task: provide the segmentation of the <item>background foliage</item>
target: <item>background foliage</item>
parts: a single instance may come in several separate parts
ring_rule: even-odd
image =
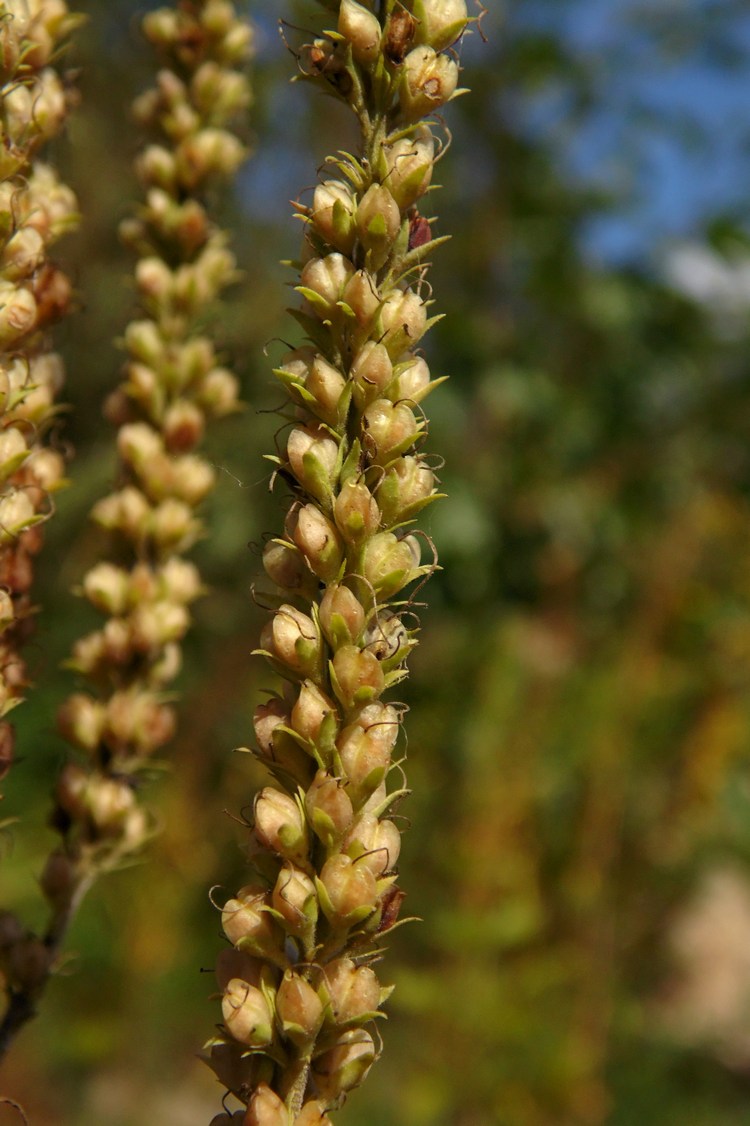
[[[452,379],[431,401],[431,448],[445,458],[446,502],[429,512],[444,571],[431,582],[408,697],[410,824],[401,867],[410,911],[427,920],[394,935],[388,967],[396,984],[383,1059],[340,1117],[342,1126],[555,1126],[750,1123],[750,743],[749,368],[741,279],[748,252],[738,178],[747,137],[733,124],[734,172],[712,192],[683,189],[661,201],[660,166],[679,179],[720,167],[714,123],[683,88],[720,68],[730,89],[746,75],[743,13],[731,0],[670,6],[593,4],[509,0],[490,9],[486,45],[476,36],[461,49],[472,94],[449,108],[454,140],[435,199],[439,230],[455,237],[438,255],[432,280],[443,321],[430,336],[430,367]],[[142,864],[98,887],[76,922],[67,972],[52,983],[42,1017],[18,1045],[1,1088],[44,1126],[199,1125],[218,1108],[216,1083],[194,1056],[214,1017],[207,974],[221,939],[207,888],[242,882],[239,815],[261,777],[249,757],[230,752],[250,739],[250,716],[268,674],[250,655],[263,616],[251,598],[261,536],[281,519],[262,458],[278,426],[270,368],[290,333],[281,260],[297,253],[287,200],[311,184],[325,154],[345,144],[349,124],[324,100],[286,82],[292,64],[262,12],[251,133],[257,151],[226,214],[246,276],[217,320],[217,332],[243,380],[247,413],[224,425],[212,454],[224,471],[199,559],[213,590],[201,605],[183,682],[183,728],[152,793],[165,829]],[[133,0],[88,1],[89,23],[75,51],[85,100],[57,156],[80,197],[84,230],[65,247],[79,286],[81,312],[64,331],[71,409],[58,438],[76,452],[40,566],[43,603],[32,662],[38,687],[19,715],[22,746],[2,813],[23,818],[3,843],[3,895],[34,920],[40,909],[33,878],[52,839],[45,826],[47,792],[62,755],[52,720],[69,680],[58,666],[85,625],[83,604],[68,593],[98,549],[86,512],[111,475],[110,435],[99,409],[122,360],[113,343],[133,302],[115,228],[135,191],[128,165],[138,143],[126,106],[148,75]],[[725,301],[696,301],[663,231],[704,247],[714,272],[730,278]],[[673,98],[647,81],[658,68],[672,77]]]

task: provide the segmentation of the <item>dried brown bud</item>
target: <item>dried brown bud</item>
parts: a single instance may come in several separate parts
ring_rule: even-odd
[[[413,16],[403,8],[397,7],[393,11],[388,22],[384,46],[384,53],[395,65],[400,65],[414,42],[416,26],[416,22]]]

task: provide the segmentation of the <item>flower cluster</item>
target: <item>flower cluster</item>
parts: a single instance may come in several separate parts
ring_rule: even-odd
[[[198,0],[146,15],[143,31],[165,59],[154,86],[135,102],[136,119],[153,137],[137,157],[137,170],[144,192],[144,205],[123,226],[123,236],[137,252],[136,283],[144,316],[131,322],[125,331],[126,361],[123,381],[107,400],[106,413],[116,426],[121,478],[117,488],[94,506],[93,519],[113,536],[115,561],[98,562],[83,578],[82,594],[105,618],[103,626],[77,641],[69,664],[92,684],[94,692],[73,694],[60,709],[59,725],[64,735],[89,761],[68,763],[57,785],[55,818],[71,863],[80,864],[88,850],[101,850],[110,859],[139,846],[147,831],[146,816],[135,800],[133,778],[174,732],[174,717],[164,692],[180,668],[180,644],[190,624],[190,605],[201,593],[201,580],[194,565],[180,557],[203,531],[196,510],[214,485],[214,469],[196,452],[208,421],[237,409],[237,380],[219,362],[211,339],[200,329],[205,310],[235,277],[235,261],[224,234],[211,220],[204,201],[206,187],[218,177],[229,178],[246,156],[244,147],[227,125],[249,102],[249,85],[241,69],[250,52],[251,30],[224,0]]]
[[[420,406],[437,383],[417,347],[431,323],[425,260],[435,246],[429,219],[419,210],[431,184],[438,146],[427,118],[457,93],[459,67],[450,49],[469,23],[464,0],[413,0],[412,4],[340,2],[323,4],[337,25],[295,51],[302,74],[350,105],[361,125],[362,152],[329,158],[330,171],[316,187],[310,205],[296,205],[306,228],[298,287],[302,306],[292,311],[308,341],[285,356],[275,373],[292,401],[282,450],[273,459],[293,495],[282,533],[267,543],[262,557],[267,574],[283,593],[263,632],[260,651],[286,685],[255,711],[256,753],[275,780],[255,798],[249,844],[251,879],[222,908],[222,926],[229,945],[217,962],[223,1022],[207,1048],[210,1066],[247,1109],[215,1117],[213,1126],[319,1126],[362,1080],[379,1053],[373,1023],[388,992],[375,976],[381,941],[397,922],[402,895],[395,883],[401,836],[393,812],[403,790],[398,750],[402,709],[382,697],[406,675],[405,661],[416,642],[416,624],[405,588],[434,569],[434,552],[423,562],[424,541],[411,529],[416,515],[438,495],[434,467],[422,450],[428,424]]]
[[[106,416],[116,425],[120,477],[116,489],[96,504],[92,517],[111,537],[112,553],[84,576],[81,593],[104,618],[102,626],[76,642],[69,665],[90,683],[90,691],[72,693],[59,712],[59,729],[80,756],[65,766],[55,788],[52,824],[63,840],[48,859],[40,883],[50,909],[50,924],[42,940],[23,930],[10,915],[0,917],[0,958],[10,1002],[3,1028],[27,1020],[43,988],[72,915],[92,881],[142,845],[150,831],[149,818],[136,799],[137,777],[174,733],[174,714],[164,691],[179,671],[182,640],[190,624],[190,606],[203,589],[196,567],[181,557],[203,531],[197,508],[214,485],[214,469],[196,452],[208,422],[237,409],[238,381],[222,364],[202,326],[207,309],[236,275],[235,260],[206,207],[206,192],[217,180],[232,177],[247,152],[229,126],[250,102],[249,84],[243,69],[251,49],[251,30],[227,0],[184,0],[145,16],[143,30],[164,61],[154,87],[137,99],[134,114],[151,138],[136,160],[144,197],[136,215],[124,223],[122,235],[138,256],[135,276],[142,314],[125,331],[126,360],[123,381],[106,402]],[[15,967],[23,951],[31,951],[20,974]]]
[[[2,105],[0,159],[0,717],[5,717],[21,701],[28,676],[19,650],[30,631],[33,558],[43,544],[41,526],[52,510],[51,494],[63,484],[64,460],[47,441],[55,412],[55,398],[64,378],[60,356],[49,350],[48,329],[70,310],[71,282],[50,258],[50,249],[57,239],[77,223],[77,200],[52,167],[38,159],[41,149],[63,129],[73,97],[53,65],[62,43],[80,20],[69,12],[63,0],[6,0],[0,4],[0,99]],[[0,779],[13,760],[14,730],[5,719],[0,724]]]

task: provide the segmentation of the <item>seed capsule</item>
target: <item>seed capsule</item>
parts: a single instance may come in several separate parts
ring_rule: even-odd
[[[314,1038],[323,1020],[323,1003],[311,984],[300,974],[288,969],[284,975],[276,996],[276,1011],[283,1035],[299,1046],[304,1046]]]
[[[263,1047],[272,1041],[272,1017],[264,993],[241,979],[230,979],[225,989],[222,1004],[222,1013],[226,1027],[233,1037],[242,1043],[254,1047]]]
[[[457,63],[446,55],[436,53],[432,46],[419,46],[410,51],[404,61],[402,79],[400,89],[400,103],[403,116],[406,121],[415,121],[437,110],[452,97],[457,87],[459,70]]]
[[[320,1092],[328,1099],[333,1099],[361,1084],[376,1058],[376,1052],[374,1042],[370,1034],[363,1029],[356,1029],[343,1033],[336,1046],[318,1057],[314,1066],[316,1084]]]
[[[376,60],[379,51],[381,28],[377,18],[361,4],[353,0],[342,0],[339,11],[338,30],[350,43],[353,56],[360,65],[368,66]]]

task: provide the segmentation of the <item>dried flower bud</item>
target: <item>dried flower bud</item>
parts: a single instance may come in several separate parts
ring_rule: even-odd
[[[283,702],[277,698],[272,698],[266,703],[258,705],[255,710],[253,721],[255,734],[259,747],[265,756],[271,757],[273,750],[273,733],[279,725],[289,725],[290,716]]]
[[[27,464],[27,469],[35,485],[47,492],[53,492],[60,488],[64,483],[65,462],[62,454],[46,447],[37,447],[31,451]]]
[[[377,1053],[371,1035],[363,1029],[356,1029],[343,1033],[335,1047],[327,1051],[316,1059],[314,1069],[316,1085],[320,1093],[326,1098],[332,1100],[360,1085],[376,1058]]]
[[[392,526],[410,519],[427,503],[434,494],[434,474],[418,457],[404,456],[393,463],[388,469],[377,488],[376,495],[384,526]]]
[[[294,541],[308,561],[310,567],[323,582],[331,582],[337,578],[344,559],[343,547],[336,527],[314,504],[306,504],[296,513],[296,522],[293,532]]]
[[[123,831],[129,815],[135,808],[135,797],[133,791],[127,782],[111,778],[94,776],[87,781],[86,800],[89,816],[99,832],[105,835],[120,835]]]
[[[184,605],[165,600],[136,605],[130,619],[131,641],[134,651],[147,654],[163,649],[170,641],[182,640],[190,624],[189,612]]]
[[[273,908],[282,916],[285,926],[292,934],[299,935],[312,934],[318,915],[318,900],[315,886],[309,875],[287,862],[280,872],[272,893]]]
[[[321,731],[327,720],[333,733],[337,726],[337,714],[335,705],[311,680],[305,680],[302,685],[298,696],[292,709],[290,722],[294,730],[315,745],[321,737]]]
[[[358,796],[358,804],[364,796],[368,798],[381,787],[390,764],[390,757],[398,739],[400,728],[398,713],[392,705],[377,701],[363,707],[352,724],[348,725],[341,733],[337,743],[341,763],[349,783],[351,793]]]
[[[201,457],[195,454],[185,454],[178,458],[174,458],[171,466],[163,481],[164,492],[169,491],[195,509],[214,487],[216,478],[215,470]],[[152,488],[150,481],[148,488]]]
[[[371,702],[379,698],[385,688],[385,677],[379,661],[373,653],[367,650],[361,650],[353,645],[344,645],[337,650],[331,663],[331,677],[335,692],[343,707],[348,711]]]
[[[357,229],[361,243],[367,250],[389,249],[400,231],[402,221],[399,207],[388,188],[374,182],[368,189],[360,201],[357,209],[356,220]]]
[[[24,288],[18,288],[10,283],[0,282],[0,348],[9,350],[36,327],[38,313],[37,304],[32,293]]]
[[[355,382],[355,394],[358,406],[363,407],[374,400],[384,395],[394,378],[393,365],[387,349],[382,343],[370,340],[366,342],[356,356],[351,366],[350,375]]]
[[[417,21],[416,42],[428,45],[438,52],[442,51],[453,44],[460,36],[468,23],[468,12],[465,0],[413,0],[413,12]]]
[[[148,187],[156,186],[168,192],[173,191],[177,178],[177,171],[175,157],[169,150],[160,145],[153,144],[146,147],[136,159],[135,170],[142,184]]]
[[[373,320],[381,305],[381,300],[371,273],[362,269],[356,271],[349,280],[343,290],[342,300],[352,311],[358,324],[363,328],[367,328]]]
[[[15,611],[12,597],[7,590],[0,588],[0,633],[6,630],[15,621]]]
[[[383,532],[371,538],[364,548],[364,576],[382,600],[390,598],[418,576],[420,559],[419,543],[413,535],[399,541],[393,533]]]
[[[316,355],[310,367],[305,384],[305,389],[314,399],[311,409],[322,419],[332,425],[336,425],[339,421],[340,406],[346,387],[346,381],[340,372],[320,355]]]
[[[301,810],[292,797],[267,786],[256,796],[254,808],[254,828],[256,836],[263,845],[286,859],[302,863],[307,857],[307,831]]]
[[[250,99],[250,95],[246,79],[243,74],[230,71],[226,67],[209,60],[202,64],[194,74],[191,81],[191,92],[194,103],[206,113],[213,112],[217,117],[228,118],[247,106]]]
[[[202,439],[205,429],[205,420],[203,412],[193,403],[180,398],[168,408],[163,420],[163,432],[167,449],[173,453],[182,453],[190,450]]]
[[[399,614],[395,611],[383,610],[369,625],[364,637],[365,646],[381,663],[385,671],[389,672],[403,662],[416,643]]]
[[[164,552],[179,552],[187,550],[197,539],[202,529],[200,521],[194,517],[191,505],[175,498],[167,498],[153,510],[150,525],[150,532],[157,547]]]
[[[400,854],[401,844],[401,835],[395,823],[386,819],[379,820],[373,813],[361,812],[342,843],[350,856],[369,867],[377,880],[395,867]]]
[[[302,975],[291,970],[287,970],[279,986],[276,998],[276,1011],[282,1034],[298,1046],[304,1046],[314,1038],[323,1021],[323,1004],[318,995],[307,980]]]
[[[127,487],[104,498],[96,503],[92,511],[92,518],[104,528],[119,531],[133,541],[140,541],[146,534],[151,514],[151,507],[141,491],[132,486]]]
[[[328,848],[333,847],[344,835],[351,825],[354,814],[351,801],[340,780],[321,770],[316,775],[305,796],[305,808],[310,823],[316,834]]]
[[[355,60],[361,65],[366,67],[372,64],[378,55],[380,45],[381,27],[376,17],[361,4],[353,0],[342,0],[339,11],[338,30],[350,43]]]
[[[274,928],[272,918],[264,909],[267,905],[265,892],[261,889],[248,886],[239,890],[236,898],[228,899],[222,911],[222,926],[226,936],[232,944],[250,952],[261,954],[274,943]]]
[[[236,410],[238,405],[239,391],[237,378],[224,368],[216,368],[205,375],[196,393],[197,400],[201,406],[215,418],[222,417]]]
[[[307,262],[302,271],[299,290],[308,301],[316,315],[321,318],[328,318],[335,314],[337,304],[341,298],[345,287],[354,272],[351,262],[340,253],[332,253],[323,258],[314,258]]]
[[[0,267],[4,278],[14,282],[28,277],[39,268],[44,260],[46,249],[44,240],[37,230],[32,227],[22,227],[15,233],[5,245],[0,258]]]
[[[337,584],[330,584],[321,600],[320,611],[320,621],[324,636],[334,650],[343,645],[350,645],[358,639],[364,628],[365,622],[365,610],[348,587]]]
[[[430,373],[429,368],[424,358],[409,355],[399,364],[397,377],[395,386],[390,397],[395,400],[405,400],[417,404],[424,398],[430,388]]]
[[[117,754],[133,751],[142,755],[150,754],[173,737],[176,723],[174,710],[160,702],[153,694],[136,687],[113,693],[107,702],[105,712],[106,720],[102,738],[103,742]]]
[[[458,64],[446,55],[438,54],[431,46],[418,46],[408,53],[404,61],[400,92],[400,101],[403,118],[407,121],[415,121],[437,110],[452,98],[458,84]]]
[[[263,551],[263,565],[267,575],[273,582],[284,590],[302,595],[312,596],[318,585],[318,580],[311,571],[304,556],[296,547],[279,540],[274,540],[266,544]]]
[[[347,855],[340,854],[329,858],[321,869],[320,882],[326,894],[321,903],[324,911],[334,925],[350,925],[368,916],[375,907],[378,895],[375,877],[367,866],[354,861]]]
[[[185,604],[193,602],[204,590],[197,567],[189,561],[176,557],[172,557],[166,561],[159,574],[160,584],[166,599]]]
[[[380,525],[380,514],[378,506],[364,481],[360,481],[350,478],[342,487],[334,502],[334,514],[337,526],[346,541],[355,546],[360,546],[376,533]]]
[[[419,124],[411,137],[401,138],[383,148],[383,158],[386,166],[381,170],[381,178],[386,184],[396,202],[403,212],[427,191],[431,181],[434,163],[435,144],[433,134],[427,125]]]
[[[378,1009],[381,996],[381,988],[377,977],[373,970],[366,966],[357,967],[350,958],[342,957],[328,964],[325,968],[325,983],[328,994],[332,1018],[336,1024],[343,1025],[371,1017]]]
[[[271,1012],[264,994],[258,989],[239,979],[231,979],[226,987],[222,1002],[222,1012],[226,1028],[238,1042],[254,1047],[263,1047],[270,1043],[273,1037]]]
[[[290,432],[287,442],[287,457],[292,471],[303,488],[312,496],[321,501],[326,501],[331,495],[339,454],[339,446],[328,430],[321,426],[296,427]]]
[[[125,612],[129,599],[129,576],[123,569],[107,562],[101,562],[93,567],[85,576],[83,582],[83,592],[91,604],[103,613],[114,616],[121,615]]]
[[[236,136],[223,129],[211,127],[206,127],[186,137],[177,148],[175,155],[176,171],[181,185],[189,191],[193,191],[209,178],[218,177],[228,178],[232,177],[247,156],[245,148]]]
[[[425,333],[427,325],[427,315],[424,303],[417,293],[409,289],[404,291],[396,289],[391,291],[386,297],[381,307],[380,316],[384,336],[382,341],[391,356],[396,356],[406,349],[413,347]]]
[[[392,12],[388,21],[384,46],[384,52],[390,61],[399,66],[414,43],[416,22],[413,16],[403,8],[395,8]]]
[[[321,657],[321,641],[315,624],[311,618],[289,604],[283,604],[262,632],[261,645],[277,660],[293,672],[305,676],[313,675],[318,669]]]
[[[143,299],[151,298],[160,303],[167,303],[172,295],[174,284],[174,274],[162,260],[154,255],[140,260],[137,264],[135,270],[135,280]]]
[[[11,426],[0,432],[0,480],[6,481],[29,456],[29,451],[24,437],[20,430]]]
[[[337,741],[337,746],[342,770],[348,784],[350,796],[356,806],[360,807],[382,782],[390,766],[391,758],[391,748],[385,743],[369,734],[359,724],[355,723],[343,729]]]
[[[367,407],[363,415],[363,426],[365,433],[364,445],[376,465],[386,466],[412,446],[421,434],[421,425],[417,421],[413,412],[405,403],[392,403],[386,399],[377,399]]]
[[[335,249],[350,258],[356,235],[354,220],[356,202],[352,191],[345,183],[335,180],[327,180],[315,187],[311,216],[316,231]]]
[[[57,717],[58,730],[63,737],[74,746],[87,751],[94,751],[100,743],[105,720],[105,711],[101,704],[85,694],[77,694],[70,696],[60,708]]]

